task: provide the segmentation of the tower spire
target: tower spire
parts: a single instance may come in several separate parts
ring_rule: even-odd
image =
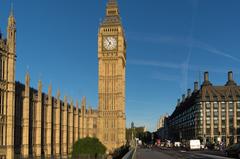
[[[11,7],[10,14],[8,19],[7,34],[7,43],[9,48],[9,52],[13,54],[17,53],[16,52],[16,22],[14,17],[13,8],[13,4],[12,2]]]
[[[108,5],[107,3],[108,6],[112,5],[113,7],[113,5],[117,6],[118,5],[117,0],[108,0]]]
[[[119,16],[119,13],[118,4],[116,0],[108,0],[106,12],[107,17],[108,16]]]
[[[12,0],[11,3],[11,7],[10,12],[10,16],[14,17],[14,5]]]

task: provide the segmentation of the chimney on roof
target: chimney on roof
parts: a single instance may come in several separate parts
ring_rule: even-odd
[[[230,71],[228,73],[228,81],[233,81],[233,73],[234,72]]]
[[[209,81],[209,74],[210,73],[206,72],[204,74],[204,80],[205,82]]]
[[[188,89],[187,92],[188,97],[192,96],[191,95],[191,89]]]
[[[230,71],[228,73],[228,80],[226,84],[226,86],[233,85],[237,85],[234,80],[233,77],[233,73],[234,72]]]
[[[198,91],[198,82],[194,82],[194,91]]]
[[[183,94],[182,97],[182,101],[186,100],[185,99],[185,94]]]

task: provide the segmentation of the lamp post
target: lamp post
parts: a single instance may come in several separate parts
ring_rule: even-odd
[[[131,125],[132,137],[131,146],[134,147],[135,145],[135,133],[134,135],[135,131],[134,123],[132,121]]]
[[[204,134],[203,137],[204,144],[206,145],[206,134]]]

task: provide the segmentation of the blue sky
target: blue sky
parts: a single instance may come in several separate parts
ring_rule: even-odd
[[[154,130],[159,116],[166,112],[171,114],[174,109],[177,100],[188,88],[192,88],[194,80],[199,80],[199,72],[210,71],[210,81],[216,85],[225,84],[228,70],[234,71],[234,79],[240,84],[240,23],[239,19],[240,11],[240,0],[234,0],[156,0],[119,0],[119,6],[127,40],[127,50],[126,101],[127,127],[133,120],[137,126],[144,125],[150,130]],[[43,82],[44,89],[46,93],[48,85],[52,82],[54,95],[59,87],[62,94],[80,100],[83,95],[87,97],[88,104],[96,108],[98,100],[98,86],[97,36],[99,24],[105,13],[106,0],[23,0],[19,1],[15,0],[14,5],[17,24],[17,57],[16,80],[24,82],[25,71],[29,70],[31,77],[31,86],[37,88],[37,83],[40,78]],[[0,0],[0,28],[6,37],[6,26],[11,2],[7,0]]]

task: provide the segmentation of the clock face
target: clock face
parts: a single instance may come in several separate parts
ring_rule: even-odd
[[[103,42],[104,48],[108,50],[112,50],[116,49],[117,45],[117,41],[115,37],[110,36],[108,37],[104,37],[104,41]]]

